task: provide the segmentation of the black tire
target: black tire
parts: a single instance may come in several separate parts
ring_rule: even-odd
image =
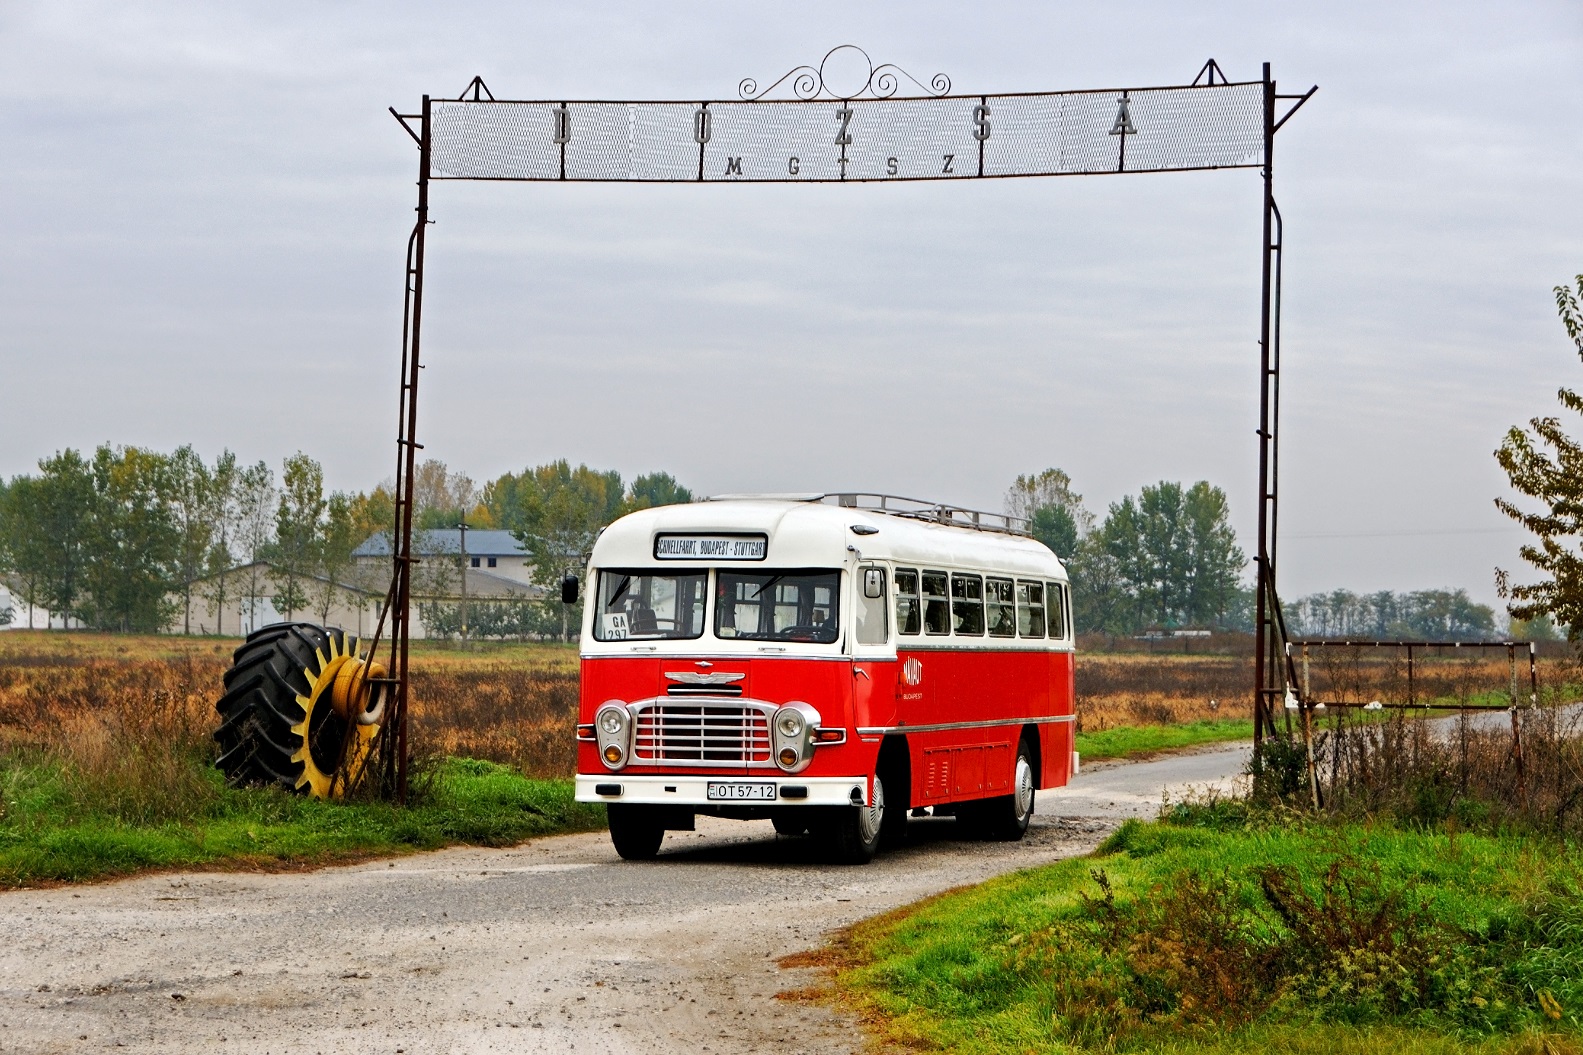
[[[1034,810],[1036,777],[1033,767],[1033,751],[1026,739],[1019,742],[1013,773],[1012,794],[984,801],[977,811],[986,837],[1002,841],[1020,841],[1027,830]]]
[[[622,859],[632,861],[653,860],[657,855],[666,831],[663,817],[655,808],[632,804],[608,803],[607,808],[609,830],[615,850]]]
[[[829,857],[834,863],[858,865],[870,862],[879,849],[887,801],[882,777],[876,775],[873,781],[873,802],[867,807],[831,807],[815,827],[815,833],[825,845]]]
[[[805,810],[798,808],[779,809],[772,813],[771,818],[775,831],[779,834],[785,836],[799,836],[805,834],[809,829],[809,823],[808,816]]]
[[[880,849],[893,849],[905,843],[910,813],[909,805],[910,781],[904,768],[896,765],[882,770],[880,778],[889,790],[881,819]]]
[[[223,675],[224,691],[216,706],[222,723],[213,736],[219,747],[218,766],[232,785],[270,785],[310,794],[327,795],[336,791],[329,777],[342,765],[347,736],[365,735],[335,712],[321,683],[327,660],[344,655],[357,644],[341,630],[307,623],[278,623],[256,630],[234,653],[232,667]],[[311,697],[310,711],[299,700]]]

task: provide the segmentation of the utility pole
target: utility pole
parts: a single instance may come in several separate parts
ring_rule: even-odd
[[[461,520],[460,525],[461,574],[460,603],[461,643],[465,651],[468,645],[468,622],[467,577],[469,562],[466,544],[466,534],[468,527],[464,516]]]

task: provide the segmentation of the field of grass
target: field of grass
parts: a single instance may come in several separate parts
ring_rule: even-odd
[[[1531,838],[1401,829],[1388,825],[1328,826],[1274,813],[1259,821],[1239,806],[1183,808],[1173,823],[1129,823],[1094,856],[1010,875],[857,925],[830,953],[838,998],[858,1011],[882,1039],[903,1048],[980,1055],[1059,1051],[1375,1053],[1578,1052],[1583,1020],[1583,851],[1572,845]]]
[[[1097,732],[1079,732],[1076,738],[1076,747],[1082,760],[1103,760],[1145,756],[1161,752],[1219,742],[1252,740],[1252,720],[1247,718],[1215,718],[1194,720],[1180,723],[1131,726],[1117,726]]]
[[[226,789],[216,769],[196,770],[198,789],[186,788],[180,810],[128,810],[125,800],[104,800],[78,770],[44,758],[11,757],[0,771],[0,887],[112,877],[150,869],[207,867],[289,869],[462,844],[492,846],[512,845],[536,836],[604,827],[603,808],[574,802],[570,780],[532,780],[495,763],[449,758],[427,774],[427,787],[409,809],[378,802],[326,802],[270,789]]]
[[[436,840],[487,841],[587,826],[598,819],[569,807],[547,808],[574,769],[578,659],[573,645],[476,643],[466,651],[445,643],[414,642],[412,663],[411,734],[420,770],[434,773],[428,819],[404,828],[374,804],[315,805],[222,787],[213,770],[214,702],[237,639],[8,630],[0,635],[0,846],[0,882],[24,882],[30,876],[100,875],[131,868],[232,859],[303,863],[398,846],[436,845]],[[1081,652],[1076,668],[1078,749],[1085,759],[1122,758],[1250,736],[1245,714],[1253,664],[1248,654],[1197,652]],[[1416,672],[1418,692],[1454,698],[1501,691],[1510,674],[1500,661],[1425,660]],[[541,805],[515,827],[468,795],[482,777],[456,768],[460,758],[505,766],[483,783],[520,779],[549,781],[511,791]],[[1334,651],[1323,674],[1334,691],[1356,695],[1391,691],[1400,666]],[[1540,670],[1549,688],[1583,681],[1565,661],[1546,659]],[[259,847],[268,830],[277,843]]]
[[[505,846],[537,835],[602,827],[603,808],[573,803],[570,780],[577,677],[575,652],[563,646],[515,646],[458,653],[418,649],[413,675],[412,735],[417,746],[412,807],[403,810],[380,802],[318,802],[273,790],[226,787],[214,766],[215,699],[236,640],[31,632],[0,633],[0,886],[101,877],[161,867],[297,867],[459,843]]]

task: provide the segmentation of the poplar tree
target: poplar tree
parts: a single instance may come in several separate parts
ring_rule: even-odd
[[[276,592],[272,599],[276,609],[288,620],[309,604],[302,580],[313,575],[317,565],[326,501],[323,491],[323,469],[316,460],[299,451],[284,462],[275,521],[275,539],[271,551],[277,563]]]

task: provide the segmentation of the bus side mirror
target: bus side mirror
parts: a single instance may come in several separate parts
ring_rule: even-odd
[[[567,574],[561,582],[561,601],[566,604],[573,604],[577,602],[579,595],[579,581],[577,576],[573,574]]]
[[[863,590],[864,597],[870,599],[878,599],[884,596],[884,572],[877,568],[864,569]]]

